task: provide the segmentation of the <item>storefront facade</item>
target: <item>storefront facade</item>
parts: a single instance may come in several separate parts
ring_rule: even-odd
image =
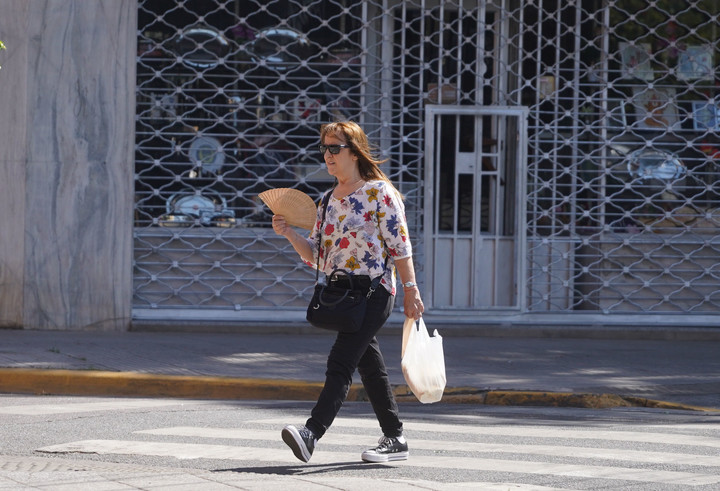
[[[719,225],[717,77],[719,4],[709,0],[462,1],[154,0],[31,2],[12,0],[0,20],[1,35],[9,50],[0,53],[1,77],[18,90],[0,95],[9,115],[0,122],[1,163],[8,182],[16,182],[0,200],[7,210],[0,239],[3,325],[58,329],[79,328],[126,329],[133,322],[223,321],[232,322],[302,322],[314,275],[269,227],[269,213],[256,196],[265,189],[291,186],[316,198],[332,184],[316,149],[320,124],[337,119],[358,120],[387,161],[384,169],[405,195],[421,287],[431,315],[457,323],[711,325],[717,318]]]
[[[256,194],[271,187],[296,187],[316,198],[331,184],[315,149],[320,124],[339,118],[359,121],[388,160],[385,170],[405,194],[409,221],[416,238],[421,284],[431,311],[461,321],[483,318],[539,318],[569,321],[593,313],[613,323],[613,314],[688,313],[706,315],[717,311],[717,235],[716,108],[717,18],[720,8],[715,2],[557,1],[346,2],[342,0],[257,2],[143,0],[139,2],[134,290],[133,312],[147,318],[207,316],[225,319],[273,319],[302,313],[312,286],[312,272],[298,262],[291,248],[268,227],[269,216]]]

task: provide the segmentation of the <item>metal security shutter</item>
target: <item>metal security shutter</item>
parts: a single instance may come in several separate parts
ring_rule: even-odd
[[[312,284],[312,271],[298,262],[292,249],[268,227],[269,217],[255,197],[268,187],[296,187],[316,198],[331,182],[314,150],[320,124],[339,118],[359,121],[388,160],[385,170],[403,191],[416,245],[418,274],[424,282],[423,206],[430,183],[425,181],[425,109],[428,104],[478,108],[527,108],[526,168],[481,177],[509,190],[520,177],[525,184],[526,209],[509,206],[516,196],[509,192],[501,210],[481,196],[479,235],[492,223],[524,225],[523,271],[512,295],[521,300],[521,315],[557,314],[553,319],[571,320],[575,314],[609,314],[603,322],[623,321],[630,312],[652,317],[656,313],[714,314],[718,308],[719,197],[718,166],[720,151],[717,76],[720,3],[709,0],[584,0],[410,1],[280,0],[271,2],[206,0],[141,0],[139,4],[136,151],[135,310],[193,311],[303,310]],[[468,188],[463,181],[456,194],[440,201],[442,227],[465,229],[453,217],[466,217]],[[504,155],[513,136],[492,131],[483,136],[483,156]],[[484,271],[471,271],[467,281],[482,283]]]
[[[136,140],[136,173],[134,303],[135,310],[253,310],[304,309],[310,294],[314,272],[302,263],[284,238],[275,236],[270,227],[270,215],[256,196],[263,190],[276,187],[296,187],[316,199],[333,183],[316,148],[321,123],[349,118],[361,124],[384,158],[389,158],[383,169],[405,195],[410,226],[417,227],[422,193],[420,174],[423,88],[406,79],[419,69],[410,65],[405,55],[403,13],[408,2],[389,5],[383,2],[303,1],[140,0],[139,5]],[[417,243],[417,252],[422,258],[422,243]]]
[[[712,1],[620,1],[536,2],[523,9],[522,103],[531,108],[528,184],[529,310],[551,312],[653,313],[660,312],[715,313],[718,308],[719,195],[717,112],[718,18],[720,3]]]

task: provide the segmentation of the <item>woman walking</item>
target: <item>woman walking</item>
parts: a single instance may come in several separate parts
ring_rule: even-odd
[[[337,184],[322,201],[326,208],[324,214],[322,202],[318,210],[318,219],[309,237],[304,237],[286,224],[284,217],[273,215],[273,231],[287,238],[304,261],[314,266],[318,264],[322,273],[329,275],[336,269],[343,269],[352,275],[353,283],[367,293],[373,278],[382,276],[381,284],[368,299],[366,314],[361,329],[352,333],[339,332],[328,357],[325,384],[309,418],[304,425],[288,425],[282,431],[282,438],[300,460],[308,462],[318,441],[330,427],[346,398],[352,382],[353,373],[357,369],[382,431],[378,446],[362,453],[362,461],[383,462],[407,459],[409,454],[398,410],[376,334],[385,323],[393,308],[396,289],[396,269],[404,290],[404,314],[418,320],[425,309],[416,283],[412,257],[412,250],[401,196],[378,166],[383,162],[374,156],[365,133],[355,122],[336,122],[321,127],[320,148],[329,173],[336,178]],[[343,287],[348,278],[340,277],[336,286]],[[322,247],[317,246],[321,237]]]

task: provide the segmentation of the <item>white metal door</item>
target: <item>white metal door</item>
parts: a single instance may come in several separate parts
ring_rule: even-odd
[[[424,226],[426,248],[426,300],[432,309],[517,310],[523,303],[524,282],[523,267],[524,257],[525,189],[527,109],[519,107],[431,106],[426,106],[426,190]]]

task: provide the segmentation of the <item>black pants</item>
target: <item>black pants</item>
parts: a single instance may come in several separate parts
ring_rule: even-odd
[[[391,313],[394,303],[394,298],[384,287],[379,286],[368,301],[365,319],[360,330],[354,333],[339,333],[328,357],[325,383],[317,402],[306,425],[318,438],[322,437],[334,420],[343,404],[349,391],[355,369],[360,373],[361,380],[384,435],[390,437],[396,437],[402,434],[402,424],[398,416],[398,407],[389,382],[389,378],[376,335]],[[369,284],[369,278],[366,284],[360,283],[366,292]]]

